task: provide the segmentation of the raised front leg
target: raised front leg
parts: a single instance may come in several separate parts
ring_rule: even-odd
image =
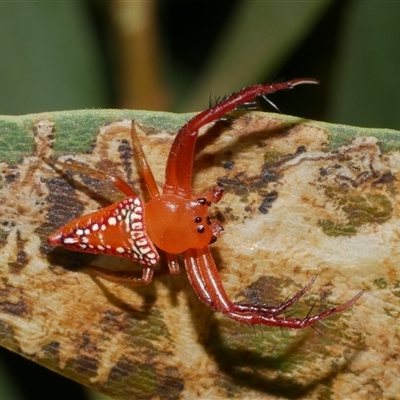
[[[278,306],[266,306],[254,304],[245,304],[233,303],[228,297],[222,285],[216,266],[208,248],[201,249],[191,249],[185,252],[185,265],[189,279],[196,293],[201,301],[215,310],[221,312],[232,319],[247,324],[255,324],[284,327],[298,329],[307,327],[329,316],[342,311],[353,305],[362,295],[362,291],[345,303],[336,307],[331,308],[321,313],[303,318],[297,318],[280,316],[284,311],[302,297],[315,281],[315,276],[306,287],[290,298]]]
[[[198,114],[181,127],[172,145],[170,153],[168,158],[166,170],[166,179],[164,187],[164,193],[177,193],[184,197],[190,194],[192,189],[191,185],[192,181],[193,166],[195,149],[199,129],[209,123],[216,121],[239,106],[244,104],[249,101],[254,100],[257,96],[266,95],[282,90],[286,90],[291,89],[298,85],[307,84],[318,84],[318,80],[307,78],[301,78],[272,84],[248,86],[240,91],[224,98],[218,103],[204,111]]]

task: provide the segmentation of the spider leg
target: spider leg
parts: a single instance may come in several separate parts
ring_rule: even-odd
[[[131,271],[112,271],[104,268],[93,266],[89,266],[85,268],[94,273],[95,276],[99,276],[111,282],[133,286],[144,286],[148,284],[152,281],[154,270],[152,267],[143,267],[142,273],[142,277],[138,278],[133,275]],[[180,271],[178,260],[175,254],[166,253],[168,266],[170,271],[171,275],[179,275]]]
[[[104,268],[93,266],[86,267],[89,271],[93,271],[95,276],[99,276],[109,281],[116,283],[123,284],[131,286],[144,286],[148,284],[152,281],[154,270],[152,267],[143,267],[141,279],[132,275],[131,271],[112,271]]]
[[[359,299],[363,292],[363,290],[344,304],[334,307],[315,315],[303,318],[283,317],[278,315],[295,303],[311,286],[315,278],[302,290],[292,297],[276,307],[267,307],[260,305],[242,305],[237,303],[233,303],[228,297],[223,287],[214,261],[208,247],[200,249],[190,249],[185,252],[185,265],[189,279],[196,293],[201,301],[215,310],[219,311],[234,320],[251,325],[258,324],[263,325],[284,327],[298,329],[308,327],[320,320],[344,310],[351,306]]]
[[[170,274],[174,276],[179,275],[180,271],[180,269],[178,259],[176,254],[166,253],[165,252],[167,259],[168,266],[169,268]]]
[[[156,183],[155,179],[142,148],[139,138],[137,134],[135,122],[133,119],[131,122],[131,135],[133,148],[138,160],[141,171],[141,174],[145,181],[149,191],[152,197],[160,194],[158,187]]]
[[[308,291],[315,281],[318,275],[314,275],[308,284],[294,295],[283,302],[277,306],[262,306],[261,309],[259,305],[255,306],[251,304],[247,304],[239,303],[236,304],[237,309],[241,311],[246,311],[255,312],[260,311],[264,313],[272,315],[276,315],[276,316],[281,314],[298,301]]]
[[[144,267],[142,271],[142,277],[140,278],[133,276],[131,271],[112,271],[104,268],[93,266],[88,266],[87,269],[93,272],[95,276],[99,276],[109,281],[116,283],[123,284],[131,286],[144,286],[148,284],[152,281],[154,270],[152,267]],[[177,256],[174,254],[166,253],[168,265],[171,275],[178,275],[180,271]]]
[[[206,201],[209,205],[218,203],[221,199],[223,195],[224,191],[224,187],[218,185],[211,188],[203,193],[196,196],[196,197],[205,199]]]
[[[44,157],[43,159],[46,163],[50,164],[55,165],[64,169],[68,169],[77,173],[84,174],[100,180],[105,180],[109,182],[127,196],[130,197],[130,196],[139,197],[139,194],[126,182],[118,176],[113,175],[100,171],[75,163],[68,163]]]
[[[106,180],[108,181],[127,196],[134,196],[138,197],[139,195],[129,184],[119,177],[117,176],[100,171],[75,163],[67,163],[45,157],[42,159],[49,164],[56,165],[64,169],[68,169],[78,173],[87,175],[100,180]],[[159,191],[152,172],[142,148],[137,134],[134,120],[131,121],[131,134],[133,149],[137,155],[142,175],[152,197],[159,194]]]

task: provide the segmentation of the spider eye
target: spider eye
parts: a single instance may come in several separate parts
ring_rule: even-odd
[[[200,198],[196,200],[198,201],[197,202],[201,205],[206,205],[207,203],[206,198]]]
[[[212,244],[216,242],[217,238],[216,236],[212,236],[212,237],[209,244]]]
[[[201,233],[205,232],[205,227],[203,226],[199,226],[197,229],[198,232]]]
[[[200,217],[196,217],[195,220],[196,223],[200,223],[202,220],[202,218]]]

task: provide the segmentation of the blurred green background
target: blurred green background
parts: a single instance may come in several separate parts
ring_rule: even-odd
[[[300,87],[291,92],[277,93],[272,99],[283,113],[335,123],[372,127],[400,129],[400,107],[398,99],[400,90],[400,2],[383,0],[373,2],[358,0],[284,1],[277,2],[242,0],[178,1],[164,0],[125,2],[124,1],[81,1],[14,1],[0,2],[0,114],[9,115],[87,108],[128,108],[185,112],[201,110],[208,106],[209,97],[228,94],[250,84],[300,77],[312,77],[321,80],[321,86]],[[53,388],[57,387],[57,399],[93,399],[94,394],[67,380],[2,349],[0,356],[0,399],[55,399]]]

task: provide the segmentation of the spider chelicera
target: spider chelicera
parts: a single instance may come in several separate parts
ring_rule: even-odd
[[[236,303],[231,301],[224,290],[216,265],[208,247],[220,236],[222,229],[221,225],[209,217],[208,210],[210,205],[219,201],[223,194],[223,189],[220,185],[202,194],[194,194],[192,188],[192,173],[196,143],[199,129],[208,123],[226,118],[226,114],[242,106],[246,108],[248,104],[258,97],[281,90],[289,89],[302,84],[314,84],[319,82],[312,79],[295,79],[290,81],[271,84],[250,86],[223,99],[197,115],[181,127],[172,145],[167,162],[164,187],[161,194],[156,183],[140,144],[133,120],[131,126],[131,134],[134,152],[138,158],[142,176],[152,197],[145,205],[134,189],[119,177],[78,165],[47,159],[46,162],[96,178],[108,181],[127,196],[120,201],[87,215],[77,218],[61,228],[47,239],[50,244],[77,251],[126,257],[143,265],[142,278],[123,275],[96,267],[89,267],[108,280],[137,286],[149,284],[152,280],[154,267],[159,261],[158,249],[165,252],[170,273],[174,275],[180,274],[177,254],[183,253],[184,263],[189,280],[199,299],[208,306],[239,322],[247,324],[258,324],[299,329],[307,327],[324,318],[344,310],[353,305],[362,295],[362,291],[345,303],[315,315],[302,318],[287,317],[282,314],[306,293],[316,279],[315,275],[307,286],[293,296],[277,306]]]

